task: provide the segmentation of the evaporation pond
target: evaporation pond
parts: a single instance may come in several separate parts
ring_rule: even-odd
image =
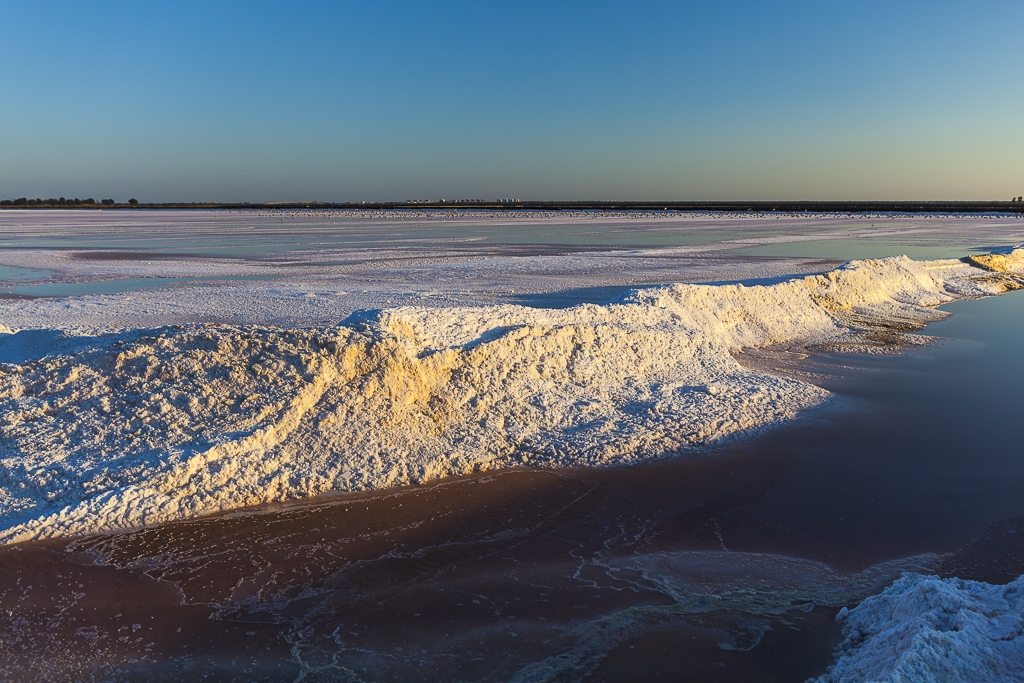
[[[11,280],[27,280],[47,277],[51,275],[51,271],[30,269],[11,266],[0,265],[0,281]]]
[[[33,297],[66,297],[105,294],[113,294],[156,289],[177,285],[192,285],[211,284],[218,281],[244,281],[267,280],[272,278],[259,276],[223,276],[196,278],[165,278],[159,277],[137,278],[128,278],[91,282],[67,283],[49,283],[8,287],[0,292],[10,294]]]
[[[905,255],[915,260],[932,260],[960,258],[967,252],[988,252],[985,248],[966,248],[960,245],[944,246],[930,246],[907,237],[900,239],[873,238],[869,239],[843,238],[767,244],[741,249],[731,252],[735,254],[760,257],[790,257],[839,259],[844,261],[887,257]]]

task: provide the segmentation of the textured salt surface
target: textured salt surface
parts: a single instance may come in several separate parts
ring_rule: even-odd
[[[844,626],[843,652],[829,673],[817,679],[817,683],[936,683],[944,681],[973,681],[977,683],[998,683],[1019,679],[1024,669],[1024,576],[1006,585],[998,586],[955,578],[945,579],[917,574],[906,574],[880,594],[866,599],[851,611],[844,608],[837,617]]]
[[[799,381],[743,370],[730,355],[741,348],[787,342],[866,350],[891,342],[918,343],[908,332],[942,316],[931,307],[956,298],[996,294],[1021,285],[1024,249],[965,263],[958,260],[915,262],[906,257],[854,262],[828,273],[766,286],[676,285],[633,291],[604,306],[584,305],[560,311],[511,306],[441,309],[403,307],[361,314],[340,327],[291,331],[251,327],[174,327],[77,336],[65,332],[30,330],[0,335],[0,420],[0,542],[121,529],[324,492],[381,488],[509,465],[618,465],[704,448],[730,436],[789,420],[828,399],[826,391]]]
[[[7,302],[0,311],[0,323],[15,327],[140,327],[201,322],[311,326],[332,324],[358,310],[406,305],[429,307],[510,303],[563,307],[583,302],[605,303],[616,294],[636,286],[671,282],[764,281],[828,270],[840,262],[804,259],[761,260],[718,257],[712,254],[652,256],[640,253],[568,255],[458,257],[442,254],[393,259],[379,251],[343,255],[355,263],[322,266],[315,264],[264,264],[241,260],[220,264],[207,260],[186,259],[169,261],[137,260],[99,263],[70,258],[65,252],[46,252],[61,275],[53,282],[82,281],[97,287],[96,278],[114,278],[112,285],[137,277],[135,290],[173,276],[180,285],[171,289]],[[229,280],[197,282],[195,277],[262,277],[270,281],[241,283]],[[7,261],[32,262],[41,252],[0,252]],[[44,279],[34,286],[57,286]],[[17,289],[30,295],[35,290]]]
[[[79,290],[59,289],[62,294],[100,293],[108,280],[111,293],[161,282],[152,278],[180,278],[169,290],[1,302],[0,323],[19,328],[141,327],[210,322],[308,327],[330,325],[358,310],[406,305],[440,307],[507,303],[545,307],[564,307],[585,302],[602,304],[627,289],[654,284],[732,282],[764,284],[779,278],[823,272],[853,258],[905,253],[915,258],[952,258],[987,245],[1014,244],[1024,239],[1021,219],[1010,216],[751,214],[648,212],[301,211],[243,212],[172,211],[160,212],[0,211],[0,266],[35,270],[0,276],[0,292],[21,286],[46,286],[47,290],[17,290],[24,294],[52,294],[53,284],[94,283]],[[814,243],[826,240],[829,259],[741,257],[736,250]],[[264,278],[264,283],[195,282],[196,278]],[[844,255],[843,242],[864,243],[863,254]]]

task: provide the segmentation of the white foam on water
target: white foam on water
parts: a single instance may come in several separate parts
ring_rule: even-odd
[[[902,257],[852,262],[831,272],[767,286],[675,285],[635,290],[608,304],[552,310],[507,305],[444,309],[406,307],[367,312],[338,327],[287,331],[264,327],[198,326],[124,330],[104,334],[25,330],[0,337],[0,543],[130,528],[250,505],[335,491],[378,489],[510,465],[609,466],[698,451],[732,437],[788,421],[830,399],[827,391],[799,381],[745,370],[730,355],[743,348],[780,343],[819,344],[865,349],[890,341],[914,341],[907,333],[943,315],[932,307],[957,298],[996,294],[1021,285],[1024,248],[993,257],[923,262]]]
[[[817,679],[817,683],[931,683],[969,681],[977,683],[999,683],[1020,679],[1024,668],[1024,576],[1004,586],[953,578],[947,579],[918,574],[906,574],[880,594],[867,598],[852,610],[842,609],[837,619],[842,623],[846,640],[841,647],[841,655],[828,673]]]

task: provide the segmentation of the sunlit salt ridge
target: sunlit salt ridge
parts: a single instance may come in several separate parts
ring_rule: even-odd
[[[799,381],[745,370],[732,358],[733,351],[779,343],[861,350],[920,341],[910,332],[944,315],[933,307],[958,298],[993,295],[1022,286],[1024,248],[971,259],[915,262],[905,257],[853,262],[831,272],[767,286],[674,285],[635,290],[607,304],[551,310],[515,306],[439,309],[405,307],[361,313],[337,327],[301,330],[221,326],[132,329],[92,337],[49,330],[10,330],[0,336],[0,496],[0,543],[122,529],[249,505],[334,491],[377,489],[512,465],[561,466],[620,465],[702,449],[728,438],[789,420],[829,400],[827,391]]]

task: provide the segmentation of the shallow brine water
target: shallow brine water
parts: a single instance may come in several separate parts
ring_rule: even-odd
[[[800,422],[699,455],[622,468],[510,469],[365,494],[342,494],[171,523],[117,534],[0,547],[1,677],[9,680],[522,681],[799,681],[824,673],[842,636],[833,617],[911,570],[1003,583],[1024,572],[1024,461],[1016,422],[1024,367],[1017,353],[1024,326],[1024,292],[946,305],[956,315],[925,330],[947,340],[896,357],[825,355],[812,358],[808,367],[842,402]]]

